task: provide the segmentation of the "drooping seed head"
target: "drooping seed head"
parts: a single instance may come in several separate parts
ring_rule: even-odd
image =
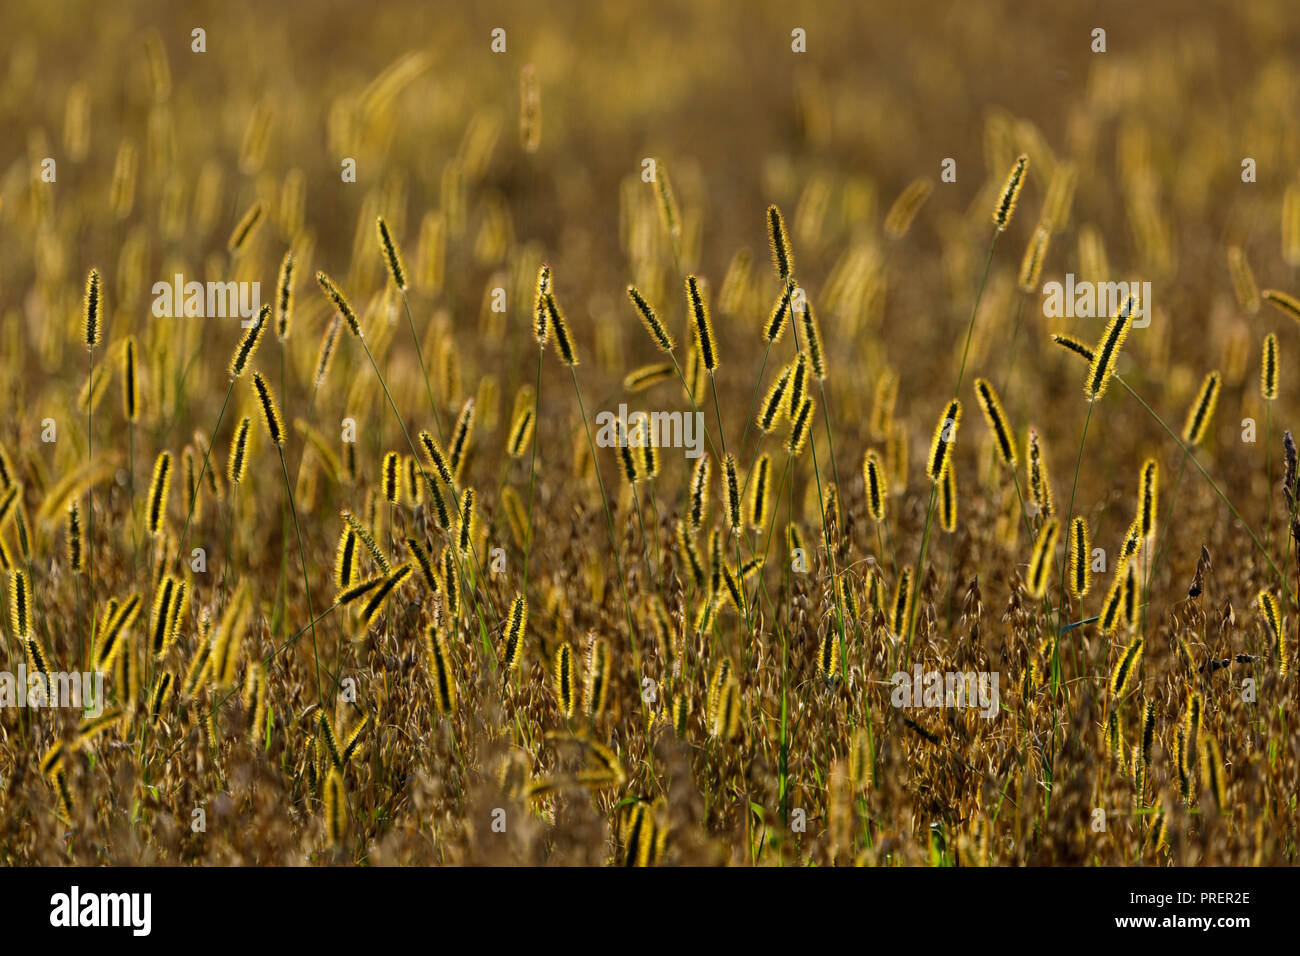
[[[364,338],[357,315],[339,287],[325,272],[318,271],[316,275],[318,283],[327,297],[333,304],[337,311],[347,323],[353,334],[359,338]]]
[[[398,289],[404,293],[407,288],[406,275],[399,250],[392,236],[388,225],[383,217],[379,216],[377,220],[377,230],[382,253],[391,278]]]
[[[666,352],[673,351],[675,344],[671,335],[653,308],[635,286],[629,285],[627,291],[642,323],[661,351]]]
[[[883,230],[885,237],[892,241],[900,239],[908,232],[916,215],[933,190],[933,181],[925,177],[920,177],[910,182],[899,195],[889,209],[884,219]]]
[[[266,429],[273,443],[280,447],[284,444],[285,438],[281,417],[273,393],[269,384],[259,371],[254,371],[252,383],[255,394],[261,408]]]

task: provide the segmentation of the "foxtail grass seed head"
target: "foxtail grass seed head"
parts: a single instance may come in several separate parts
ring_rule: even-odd
[[[1215,805],[1220,813],[1231,809],[1227,802],[1227,786],[1223,758],[1216,739],[1209,732],[1201,734],[1200,747],[1200,762],[1206,773],[1207,788],[1215,801]]]
[[[397,505],[400,500],[400,457],[395,451],[389,451],[384,456],[382,463],[383,484],[385,500],[391,505]]]
[[[1070,592],[1074,598],[1081,599],[1089,592],[1091,580],[1091,561],[1089,532],[1086,520],[1081,516],[1075,516],[1071,522],[1069,545],[1068,576]]]
[[[620,468],[622,474],[629,486],[635,486],[640,478],[637,460],[626,428],[620,426],[618,430],[618,438],[617,442],[618,448]]]
[[[84,542],[81,521],[79,500],[74,498],[68,503],[66,537],[66,552],[69,570],[76,574],[81,573],[84,569]]]
[[[534,410],[530,407],[523,407],[512,426],[507,444],[507,451],[511,458],[519,459],[524,455],[532,442],[534,427]]]
[[[675,367],[670,363],[655,363],[639,367],[626,375],[623,380],[623,388],[632,393],[637,393],[645,390],[659,383],[673,378],[675,374]]]
[[[323,790],[323,810],[326,836],[330,847],[340,847],[347,837],[348,827],[348,815],[346,787],[342,773],[337,767],[332,767],[329,771]]]
[[[288,339],[294,300],[295,252],[291,247],[285,253],[280,266],[277,284],[276,310],[275,310],[277,337],[282,344]]]
[[[1270,333],[1265,336],[1262,353],[1261,372],[1261,394],[1264,399],[1271,401],[1277,399],[1278,383],[1278,342],[1275,333]]]
[[[899,576],[897,580],[891,605],[891,632],[898,641],[903,639],[911,611],[912,599],[912,579],[913,569],[909,567],[904,567],[899,570]]]
[[[1095,348],[1084,390],[1090,401],[1095,401],[1103,395],[1116,366],[1119,353],[1133,324],[1137,301],[1135,296],[1130,295],[1110,321],[1101,339]]]
[[[999,458],[1004,465],[1014,470],[1019,465],[1015,438],[999,399],[991,383],[983,378],[977,378],[974,383],[977,399],[984,416],[993,434]]]
[[[788,367],[790,375],[788,389],[788,397],[785,406],[788,417],[793,420],[805,397],[808,389],[808,360],[805,352],[799,351]]]
[[[760,456],[753,468],[750,478],[750,492],[749,525],[751,529],[761,532],[765,525],[768,514],[771,477],[771,460],[769,455],[765,454]]]
[[[1234,245],[1227,248],[1227,263],[1238,307],[1244,312],[1252,315],[1258,311],[1260,304],[1260,298],[1254,275],[1242,249]]]
[[[1221,385],[1221,375],[1216,369],[1208,373],[1203,382],[1194,403],[1189,409],[1182,435],[1184,443],[1194,447],[1201,443],[1210,426],[1217,403]]]
[[[148,497],[147,526],[150,534],[156,538],[162,533],[166,513],[172,473],[173,460],[170,451],[162,451],[156,459]]]
[[[253,323],[244,333],[240,340],[232,357],[228,370],[231,379],[238,379],[246,369],[259,344],[272,310],[269,305],[263,305]]]
[[[450,646],[445,631],[433,625],[429,625],[426,630],[426,635],[429,661],[434,692],[434,703],[439,714],[445,716],[455,712],[457,701],[457,688]]]
[[[511,604],[505,630],[505,639],[503,651],[503,666],[508,672],[516,670],[522,658],[528,613],[528,605],[524,594],[518,593]]]
[[[128,336],[125,340],[123,348],[122,367],[122,382],[123,414],[126,421],[132,424],[138,420],[139,412],[139,397],[136,341],[134,336]]]
[[[476,402],[474,396],[466,399],[456,423],[452,439],[448,461],[453,479],[458,478],[466,459],[469,445],[475,422]]]
[[[825,359],[820,331],[813,310],[811,302],[805,301],[803,310],[800,315],[800,320],[803,336],[801,343],[803,350],[808,356],[812,371],[819,381],[824,381],[826,377]]]
[[[1282,291],[1271,289],[1261,291],[1261,296],[1294,320],[1300,323],[1300,299]]]
[[[818,656],[818,672],[823,681],[830,681],[835,677],[840,653],[840,639],[837,631],[833,629],[828,629],[823,636],[820,645]]]
[[[172,603],[176,598],[176,587],[178,582],[170,575],[165,575],[155,593],[150,620],[150,650],[155,659],[161,659],[168,648],[168,634],[171,617]]]
[[[958,509],[957,486],[955,475],[955,465],[951,460],[944,470],[940,485],[939,504],[940,526],[945,533],[952,533],[956,531]]]
[[[702,455],[697,461],[692,474],[690,491],[689,526],[691,533],[698,532],[708,518],[709,489],[711,474],[711,459],[706,455]]]
[[[1122,612],[1122,605],[1126,583],[1128,576],[1128,561],[1122,559],[1115,571],[1110,587],[1105,598],[1099,618],[1098,625],[1104,635],[1109,635],[1114,632],[1120,621]]]
[[[674,246],[681,235],[681,215],[666,164],[663,160],[656,160],[654,180],[657,205],[662,226]]]
[[[702,288],[697,277],[692,273],[686,280],[686,289],[688,305],[691,317],[695,344],[705,369],[711,373],[716,370],[718,363],[717,349],[710,317]]]
[[[1006,229],[1014,213],[1018,198],[1026,176],[1029,160],[1027,154],[1020,154],[1010,172],[1001,193],[993,214],[993,223],[999,233]]]
[[[1018,282],[1020,290],[1026,293],[1033,293],[1037,287],[1050,243],[1051,233],[1049,228],[1041,222],[1036,229],[1033,239],[1027,247],[1021,261]]]
[[[1052,338],[1055,343],[1062,348],[1082,358],[1091,365],[1094,357],[1094,351],[1092,346],[1076,337],[1061,333],[1053,333]]]
[[[534,337],[540,349],[544,349],[550,333],[550,324],[549,311],[546,300],[550,292],[551,282],[551,274],[549,264],[543,263],[539,268],[536,282],[533,315],[533,327]]]
[[[778,207],[774,204],[768,207],[767,214],[769,239],[774,266],[779,277],[784,282],[789,282],[794,272],[794,263],[792,251],[784,219]]]
[[[734,454],[729,453],[724,457],[723,466],[724,488],[728,519],[733,534],[738,535],[742,533],[743,527],[741,504],[741,495],[736,458]]]
[[[378,236],[383,256],[390,276],[394,284],[400,291],[405,292],[408,286],[405,272],[400,253],[385,219],[380,215],[376,221]]]
[[[657,439],[653,429],[649,429],[647,424],[643,419],[642,426],[642,442],[640,446],[641,458],[639,464],[639,472],[643,480],[653,480],[659,476],[660,464]]]
[[[10,571],[10,621],[13,634],[20,639],[24,639],[31,629],[31,593],[29,580],[25,571],[19,568]]]
[[[583,709],[587,716],[594,718],[599,717],[605,709],[609,691],[611,655],[610,647],[607,641],[593,636],[588,643],[584,682]]]
[[[227,477],[231,484],[237,486],[243,479],[246,470],[247,462],[248,441],[251,423],[250,416],[243,416],[237,426],[228,457],[227,468]]]
[[[283,425],[274,395],[269,384],[260,372],[254,371],[252,381],[253,389],[262,411],[265,427],[272,442],[278,446],[283,446],[285,439]]]
[[[868,512],[874,521],[883,523],[885,516],[885,504],[888,497],[888,485],[885,467],[875,450],[868,450],[864,456],[863,467],[864,487],[868,508]]]
[[[1111,700],[1117,702],[1123,698],[1131,687],[1137,674],[1144,644],[1143,639],[1139,636],[1133,639],[1125,648],[1112,672],[1109,684],[1109,688]]]
[[[380,612],[387,600],[403,583],[413,571],[412,563],[408,562],[393,570],[371,593],[360,613],[360,618],[365,629],[369,630],[374,624]]]
[[[1257,597],[1257,604],[1264,621],[1273,656],[1278,663],[1280,676],[1285,677],[1289,669],[1288,651],[1285,637],[1284,622],[1278,601],[1269,591],[1261,590]]]
[[[321,342],[313,379],[313,388],[318,390],[322,387],[334,355],[342,326],[342,319],[336,314],[331,321]]]
[[[770,345],[779,341],[792,311],[792,300],[796,287],[794,280],[788,280],[771,313],[763,331],[763,340]]]
[[[563,364],[573,367],[578,365],[579,361],[576,351],[565,317],[560,309],[553,293],[547,292],[544,301],[549,324],[554,334],[556,350]]]
[[[575,704],[575,683],[573,649],[569,642],[562,642],[555,651],[552,663],[552,676],[557,706],[562,717],[567,718],[572,717]]]
[[[648,301],[635,286],[629,285],[626,289],[642,323],[661,352],[672,352],[675,346],[673,337]]]
[[[247,247],[249,240],[259,225],[263,217],[264,205],[259,199],[248,209],[236,225],[227,242],[227,249],[233,255],[239,254]]]
[[[438,443],[426,429],[419,434],[419,441],[428,461],[442,482],[450,487],[454,482],[451,466],[445,454]]]
[[[948,404],[943,415],[937,423],[932,439],[929,456],[927,460],[927,474],[932,483],[937,483],[942,477],[944,470],[948,465],[956,438],[961,416],[961,406],[959,400],[954,398]]]
[[[336,591],[341,593],[351,587],[358,575],[358,537],[351,527],[345,525],[340,537],[336,550],[334,577]]]
[[[1036,428],[1030,427],[1028,435],[1028,483],[1030,500],[1042,516],[1051,517],[1055,514],[1054,498],[1045,460],[1041,452],[1039,434]]]
[[[1027,584],[1030,596],[1039,600],[1045,593],[1059,534],[1059,520],[1050,517],[1040,529],[1032,553]]]
[[[792,371],[791,367],[786,367],[782,371],[769,390],[762,403],[756,422],[759,429],[765,434],[770,434],[774,429],[779,415],[784,405],[784,401],[789,385]]]
[[[1158,464],[1154,458],[1145,460],[1140,476],[1138,522],[1139,534],[1144,539],[1148,538],[1154,533],[1158,509]]]
[[[805,395],[797,411],[792,417],[790,433],[786,445],[787,451],[791,457],[797,457],[802,453],[811,430],[815,405],[813,399]]]
[[[1120,550],[1120,561],[1126,561],[1135,555],[1140,548],[1144,537],[1141,532],[1141,521],[1140,517],[1134,520],[1127,531]]]
[[[355,337],[364,338],[357,315],[339,287],[326,273],[318,271],[316,275],[317,281],[324,293],[347,324]]]
[[[697,588],[702,587],[705,580],[705,572],[692,536],[693,532],[689,530],[684,522],[678,521],[675,525],[674,531],[679,550],[686,559],[691,575],[692,580]]]
[[[87,348],[92,350],[100,344],[102,334],[103,306],[100,274],[97,269],[91,269],[87,279],[84,298],[83,321],[83,340]]]
[[[908,232],[917,214],[930,195],[934,187],[933,181],[925,177],[920,177],[910,182],[899,195],[886,213],[883,226],[883,231],[886,238],[892,241],[900,239]]]
[[[460,504],[460,520],[458,528],[458,547],[461,555],[467,555],[471,552],[475,527],[475,493],[473,488],[465,488],[462,494]]]

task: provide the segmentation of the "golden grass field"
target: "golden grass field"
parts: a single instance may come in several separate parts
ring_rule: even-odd
[[[601,6],[249,3],[42,4],[23,0],[1,8],[0,130],[11,147],[0,174],[0,370],[6,414],[0,420],[0,652],[8,675],[104,672],[104,694],[90,709],[17,706],[0,679],[0,863],[22,864],[1035,865],[1278,865],[1297,860],[1297,750],[1295,460],[1283,437],[1295,425],[1300,328],[1300,81],[1292,67],[1300,14],[1283,4],[1046,11],[1031,3],[750,5],[671,2],[624,13]],[[892,675],[917,669],[997,680],[991,707],[898,707]],[[610,448],[602,417],[621,406],[703,422],[700,447]],[[260,292],[262,318],[159,314],[176,277]],[[1143,282],[1141,298],[1093,317],[1046,316],[1044,285]]]

